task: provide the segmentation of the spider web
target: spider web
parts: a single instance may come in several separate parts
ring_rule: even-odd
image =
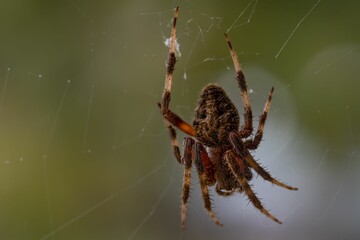
[[[355,239],[359,234],[358,225],[360,214],[356,204],[360,201],[359,182],[359,129],[356,123],[360,120],[358,89],[360,46],[358,1],[339,3],[334,1],[308,0],[297,3],[281,0],[264,1],[250,0],[224,4],[181,1],[162,3],[74,1],[60,4],[3,2],[1,9],[3,36],[1,40],[0,69],[0,201],[2,205],[0,223],[1,237],[6,239],[238,239]],[[220,228],[213,224],[204,210],[196,172],[192,172],[192,185],[186,231],[180,229],[180,199],[183,167],[174,160],[169,137],[155,103],[161,98],[167,57],[166,42],[169,36],[173,9],[178,4],[181,8],[178,23],[178,60],[175,71],[171,108],[190,123],[199,92],[207,83],[216,82],[224,88],[241,113],[242,105],[239,90],[235,83],[233,65],[222,33],[227,32],[238,55],[246,76],[256,126],[271,85],[275,87],[274,97],[265,128],[264,140],[253,156],[275,177],[293,186],[299,187],[299,191],[293,192],[276,187],[258,177],[250,183],[266,207],[285,224],[277,225],[256,210],[242,193],[226,198],[218,197],[211,188],[214,210],[225,226]],[[180,142],[184,135],[178,132]]]

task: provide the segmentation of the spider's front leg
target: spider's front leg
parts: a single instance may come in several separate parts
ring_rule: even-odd
[[[173,20],[173,24],[171,32],[171,39],[169,49],[169,55],[167,65],[167,69],[165,83],[164,91],[162,97],[161,103],[158,103],[158,106],[164,119],[165,124],[168,129],[175,157],[179,163],[183,163],[181,160],[179,145],[176,136],[176,132],[174,128],[175,126],[187,134],[191,136],[195,136],[195,132],[192,126],[183,120],[169,109],[169,106],[171,98],[171,89],[173,77],[173,73],[175,68],[176,61],[175,52],[176,30],[176,23],[179,12],[178,6],[175,10]]]
[[[229,49],[233,62],[236,74],[236,78],[241,92],[242,101],[244,106],[244,112],[245,110],[244,117],[245,121],[244,126],[240,129],[240,134],[242,138],[246,138],[250,136],[251,135],[253,130],[252,121],[253,116],[252,113],[251,105],[248,92],[244,74],[242,70],[236,53],[233,49],[231,42],[227,34],[225,32],[225,38],[228,45]]]
[[[253,119],[252,113],[250,99],[249,99],[247,87],[244,74],[243,73],[236,53],[233,49],[232,45],[229,38],[225,32],[225,38],[228,45],[229,49],[234,65],[236,73],[236,78],[241,91],[242,100],[244,105],[244,109],[245,113],[244,114],[245,122],[243,128],[239,132],[241,138],[245,138],[249,137],[252,133],[253,129],[252,122],[252,117]],[[269,94],[269,97],[266,103],[264,108],[263,113],[260,118],[258,128],[254,139],[245,142],[246,147],[250,149],[256,149],[262,140],[263,132],[268,110],[269,110],[273,92],[275,88],[272,88]]]
[[[256,149],[259,145],[262,140],[263,134],[263,132],[267,116],[268,111],[269,111],[272,98],[272,93],[273,95],[274,88],[272,87],[267,100],[264,107],[263,112],[259,119],[259,122],[257,131],[254,138],[248,140],[244,142],[245,146],[249,149]]]
[[[164,91],[162,97],[161,103],[157,103],[165,120],[169,122],[172,125],[178,128],[187,134],[191,136],[195,136],[195,132],[192,126],[183,120],[176,114],[171,111],[169,107],[170,102],[171,98],[171,89],[173,77],[173,73],[175,68],[176,60],[175,52],[176,32],[176,24],[179,12],[179,7],[177,7],[174,12],[173,23],[171,33],[171,37],[169,49],[169,55],[167,65],[167,69],[165,83]],[[169,131],[173,131],[170,128]],[[170,135],[174,135],[171,132]]]

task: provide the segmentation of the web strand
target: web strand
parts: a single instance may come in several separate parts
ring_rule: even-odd
[[[298,29],[304,20],[305,20],[321,1],[322,0],[318,0],[314,5],[304,16],[298,23],[288,37],[275,56],[276,60],[277,59],[284,49],[285,47],[288,43],[292,37]]]

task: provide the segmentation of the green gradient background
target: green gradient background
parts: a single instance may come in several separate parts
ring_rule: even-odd
[[[253,181],[255,190],[272,213],[285,222],[282,226],[273,223],[247,203],[246,198],[239,195],[226,199],[213,196],[216,213],[225,225],[221,229],[212,223],[202,208],[198,180],[194,177],[186,232],[180,229],[180,193],[183,167],[177,164],[172,154],[169,139],[156,105],[161,96],[164,80],[167,49],[163,43],[163,36],[169,36],[169,25],[173,9],[178,4],[181,9],[178,25],[178,33],[182,56],[176,67],[172,106],[175,111],[190,121],[199,91],[207,82],[217,82],[223,86],[237,105],[241,107],[239,95],[223,34],[241,13],[250,1],[115,1],[17,1],[1,0],[0,8],[0,239],[270,239],[357,239],[360,235],[359,145],[360,97],[360,32],[359,1],[321,1],[302,23],[277,58],[276,54],[299,22],[317,1],[259,0],[254,13],[249,23],[230,30],[229,34],[238,53],[248,81],[255,115],[259,115],[271,86],[275,87],[274,101],[265,130],[265,140],[255,154],[273,175],[301,189],[297,192],[289,192],[270,185],[259,178]],[[238,23],[246,22],[249,15],[249,10],[240,19]],[[182,79],[185,71],[188,79]],[[205,61],[208,57],[216,60]]]

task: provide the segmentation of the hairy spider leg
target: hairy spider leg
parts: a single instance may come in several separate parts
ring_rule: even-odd
[[[249,166],[255,170],[263,179],[268,181],[274,184],[287,189],[290,190],[298,190],[298,188],[289,186],[275,179],[263,168],[255,161],[249,152],[245,147],[244,143],[241,140],[240,134],[236,132],[232,132],[231,134],[230,132],[230,141],[236,152],[239,156],[247,162]]]
[[[171,138],[171,143],[173,148],[173,152],[176,159],[180,164],[184,164],[183,159],[182,161],[180,151],[179,144],[177,139],[177,135],[176,131],[170,123],[166,120],[164,120],[165,125],[169,132],[170,140]],[[161,107],[159,103],[159,107],[161,111]]]
[[[267,114],[269,110],[272,98],[273,92],[274,92],[274,88],[272,87],[270,91],[269,95],[264,107],[262,115],[259,118],[259,122],[257,131],[255,135],[254,139],[251,139],[244,142],[245,146],[249,149],[256,149],[259,145],[262,140],[263,134],[263,132],[267,116]]]
[[[177,7],[174,12],[173,23],[171,33],[171,39],[169,49],[169,56],[167,64],[167,70],[166,74],[165,85],[161,103],[158,104],[164,117],[169,123],[178,128],[187,134],[191,136],[195,136],[195,132],[192,126],[183,120],[169,109],[169,106],[171,98],[171,89],[173,77],[173,73],[175,68],[176,61],[175,52],[176,30],[176,24],[179,13],[179,7]],[[171,131],[171,129],[168,130]]]
[[[251,203],[264,214],[274,221],[280,224],[283,223],[280,221],[266,210],[263,206],[261,202],[252,190],[248,183],[248,182],[242,172],[240,166],[237,161],[236,157],[232,150],[225,152],[225,158],[231,171],[237,178],[242,189],[248,197]]]
[[[183,144],[184,150],[182,159],[182,163],[183,161],[185,165],[183,180],[182,194],[181,213],[181,225],[183,229],[185,228],[187,207],[188,208],[187,204],[190,194],[191,175],[191,171],[193,156],[193,150],[195,141],[192,138],[186,137]]]
[[[177,19],[179,15],[179,7],[176,7],[173,18],[172,22],[171,37],[169,49],[169,56],[167,66],[167,71],[165,85],[165,91],[171,92],[172,81],[173,77],[173,73],[176,61],[175,53],[176,31],[176,25]]]
[[[233,48],[229,38],[227,34],[225,32],[225,39],[228,45],[230,53],[232,58],[236,73],[236,78],[241,91],[241,95],[245,113],[244,114],[244,125],[241,127],[240,134],[242,138],[246,138],[250,136],[251,135],[253,130],[252,121],[253,116],[252,115],[251,103],[249,97],[246,83],[244,74],[242,71],[240,63],[239,63],[237,55]]]
[[[196,166],[200,182],[201,189],[202,195],[204,202],[204,206],[213,222],[218,225],[222,227],[222,224],[217,218],[213,210],[212,211],[211,201],[207,184],[206,183],[207,178],[206,175],[204,167],[202,163],[201,156],[201,147],[202,147],[200,143],[196,142],[194,150],[195,154],[195,166]]]
[[[195,161],[195,163],[199,177],[202,194],[204,202],[204,206],[208,213],[211,218],[217,225],[222,226],[220,222],[216,217],[212,209],[211,205],[211,201],[207,184],[215,182],[215,180],[211,168],[206,165],[211,163],[204,148],[200,143],[195,142],[192,138],[186,137],[184,140],[184,152],[182,160],[185,164],[182,193],[181,216],[181,225],[183,229],[185,228],[187,207],[188,209],[187,203],[190,195],[191,173],[192,161]]]

